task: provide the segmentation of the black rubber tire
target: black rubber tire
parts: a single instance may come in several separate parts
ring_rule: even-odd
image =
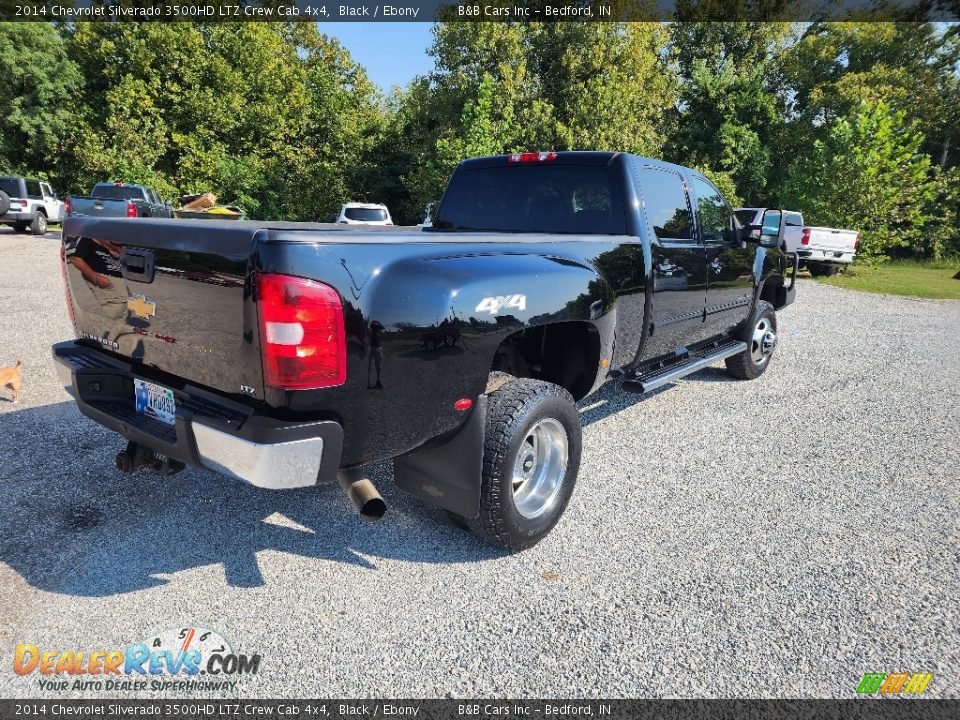
[[[0,216],[1,216],[7,213],[10,207],[10,198],[8,194],[0,190]]]
[[[738,379],[751,380],[760,377],[769,366],[773,352],[760,364],[755,363],[751,356],[751,346],[753,331],[758,322],[764,317],[769,317],[775,333],[777,329],[777,321],[774,307],[766,301],[758,301],[755,310],[751,316],[744,324],[740,334],[740,339],[747,343],[748,349],[743,352],[725,359],[726,368],[729,374]]]
[[[531,547],[548,534],[560,519],[573,493],[579,468],[582,443],[582,429],[579,416],[572,397],[567,390],[555,384],[531,379],[512,379],[490,394],[488,399],[479,515],[469,520],[470,529],[481,539],[493,545],[510,550],[519,550]],[[513,501],[512,469],[516,455],[530,428],[543,418],[552,418],[560,423],[567,435],[568,457],[566,471],[552,505],[538,517],[528,518],[518,512]]]
[[[838,274],[839,268],[837,265],[820,263],[808,263],[808,268],[812,276],[817,277],[829,277]]]
[[[47,233],[48,225],[46,216],[44,213],[38,212],[34,217],[32,222],[30,224],[30,229],[31,233],[37,236],[43,236]]]

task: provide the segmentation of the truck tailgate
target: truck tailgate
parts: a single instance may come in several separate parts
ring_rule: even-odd
[[[186,233],[176,221],[109,219],[71,217],[66,221],[63,236],[67,288],[72,304],[77,335],[137,364],[226,392],[262,395],[261,362],[257,348],[256,316],[245,294],[250,257],[257,228],[215,226]]]
[[[836,251],[853,252],[858,234],[855,230],[849,230],[820,227],[810,227],[810,239],[809,246],[812,248]]]
[[[113,200],[88,197],[78,197],[70,196],[71,210],[71,215],[78,216],[103,217],[117,217],[121,218],[127,216],[127,200]]]

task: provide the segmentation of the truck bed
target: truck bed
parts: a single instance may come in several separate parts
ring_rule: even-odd
[[[374,265],[397,267],[410,260],[476,253],[468,249],[479,244],[551,244],[575,241],[610,243],[611,237],[537,234],[433,232],[414,227],[350,226],[333,224],[222,220],[128,219],[71,217],[67,220],[63,232],[69,292],[78,336],[108,352],[174,378],[184,378],[236,396],[245,387],[251,396],[264,397],[255,305],[252,296],[252,276],[258,270],[310,277],[334,286],[348,303],[364,282],[353,277],[357,267],[342,259],[350,254],[329,249],[286,253],[267,252],[267,247],[276,244],[318,246],[390,245],[391,249],[360,251]],[[461,246],[458,251],[431,252],[425,245]],[[269,259],[287,255],[310,259],[285,261]]]

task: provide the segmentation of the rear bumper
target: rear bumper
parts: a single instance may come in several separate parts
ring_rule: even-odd
[[[24,222],[24,223],[31,222],[33,218],[33,213],[29,212],[18,212],[8,211],[6,214],[0,215],[0,223],[7,224],[19,223]]]
[[[820,262],[838,264],[848,264],[854,261],[855,253],[851,251],[840,251],[816,248],[815,247],[798,250],[797,254],[802,260],[807,261]]]
[[[335,421],[285,422],[258,414],[251,408],[196,386],[166,382],[135,372],[132,366],[89,347],[70,341],[54,345],[53,354],[59,378],[84,415],[132,440],[174,460],[201,467],[268,489],[291,489],[335,481],[341,455],[343,428]],[[141,378],[161,384],[173,390],[177,408],[175,425],[169,425],[137,413],[133,393],[133,378]]]

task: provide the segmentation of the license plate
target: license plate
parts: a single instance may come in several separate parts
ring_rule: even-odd
[[[139,379],[134,379],[135,391],[135,408],[137,412],[167,424],[174,425],[176,416],[176,406],[173,391],[160,385]]]

